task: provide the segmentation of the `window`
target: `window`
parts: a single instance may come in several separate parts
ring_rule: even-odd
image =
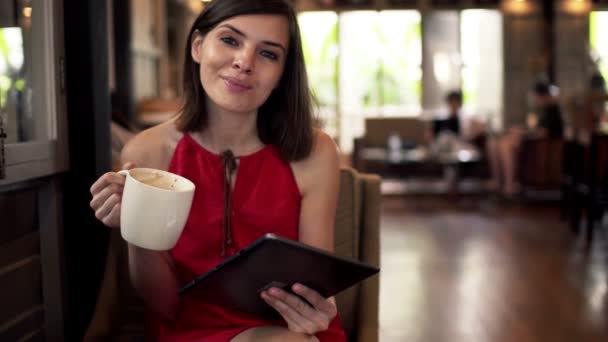
[[[417,115],[420,110],[421,84],[421,40],[420,17],[418,11],[354,11],[337,14],[333,12],[307,12],[299,14],[299,22],[301,29],[308,74],[312,89],[320,105],[320,113],[326,131],[339,139],[339,144],[344,151],[351,151],[353,138],[363,134],[364,117],[378,116]]]
[[[604,11],[602,12],[592,12],[590,16],[590,41],[592,52],[600,70],[605,79],[608,79],[608,40],[605,39],[605,33],[608,32],[608,11]]]
[[[501,118],[503,94],[503,64],[502,15],[496,10],[466,10],[461,12],[460,20],[461,42],[460,48],[462,59],[462,87],[465,107],[482,121],[486,121],[490,128],[498,131],[502,125]]]
[[[342,13],[340,17],[340,66],[339,70],[340,104],[340,145],[344,151],[351,151],[354,137],[363,135],[365,117],[417,115],[420,110],[422,45],[421,40],[420,15],[417,11],[355,11]]]
[[[44,120],[34,120],[47,108],[51,108],[45,100],[45,72],[38,65],[43,64],[44,55],[37,54],[38,50],[36,38],[42,39],[43,21],[39,16],[42,12],[37,8],[35,12],[31,7],[15,5],[20,15],[14,17],[9,14],[2,20],[6,26],[0,27],[0,111],[7,136],[6,144],[33,141],[45,140],[49,137]]]
[[[0,29],[0,113],[3,126],[8,133],[6,143],[11,143],[24,141],[33,136],[32,128],[24,119],[31,117],[31,106],[27,106],[28,102],[24,99],[31,90],[31,85],[26,83],[26,78],[24,64],[24,58],[22,36],[22,31],[20,27],[5,27]]]
[[[492,128],[498,129],[501,124],[503,94],[502,17],[498,10],[433,11],[423,16],[416,10],[388,10],[384,11],[316,12],[304,12],[299,15],[303,46],[310,83],[319,105],[320,115],[326,131],[337,139],[343,152],[351,152],[354,137],[363,135],[365,117],[400,116],[418,116],[425,110],[433,114],[442,105],[446,92],[460,87],[464,93],[466,111],[489,123]]]
[[[58,76],[62,50],[60,43],[63,35],[60,14],[63,8],[54,1],[28,1],[8,0],[0,4],[0,116],[6,135],[6,179],[0,181],[1,185],[47,175],[67,169],[67,141],[65,111],[61,106],[63,102],[62,84]]]
[[[327,133],[334,137],[338,136],[338,119],[336,114],[337,98],[338,94],[337,89],[338,36],[338,15],[334,12],[307,12],[299,15],[298,19],[301,31],[303,49],[309,82],[318,105],[319,113],[317,113]]]

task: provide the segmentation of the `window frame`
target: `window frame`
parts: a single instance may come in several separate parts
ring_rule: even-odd
[[[65,85],[63,27],[62,0],[32,0],[32,6],[36,12],[34,20],[40,20],[40,30],[42,34],[32,35],[34,50],[32,54],[43,56],[37,80],[43,82],[41,89],[42,95],[35,101],[43,101],[34,107],[44,111],[33,113],[37,127],[41,131],[42,138],[32,141],[5,144],[5,178],[0,180],[0,186],[6,185],[47,176],[65,171],[69,168],[67,132],[67,119]]]

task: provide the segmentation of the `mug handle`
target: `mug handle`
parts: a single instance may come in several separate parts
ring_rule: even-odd
[[[119,174],[124,176],[128,176],[129,174],[129,170],[121,170],[117,172]]]

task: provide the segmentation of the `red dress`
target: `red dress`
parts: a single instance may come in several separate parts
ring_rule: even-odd
[[[281,159],[275,147],[268,145],[253,154],[240,157],[232,197],[231,225],[234,247],[228,250],[226,257],[235,253],[266,233],[271,232],[297,241],[301,197],[290,165]],[[224,260],[221,254],[223,241],[224,191],[224,171],[220,156],[205,149],[185,133],[177,146],[168,170],[186,177],[195,183],[196,188],[190,216],[177,244],[170,252],[173,258],[178,278],[184,283],[209,270]],[[258,326],[271,325],[287,326],[284,321],[269,321],[239,314],[189,296],[180,300],[176,319],[172,322],[162,321],[147,311],[147,340],[168,341],[184,341],[225,342],[247,329]],[[340,321],[337,316],[331,323],[329,329],[316,335],[321,342],[345,341],[345,335]]]

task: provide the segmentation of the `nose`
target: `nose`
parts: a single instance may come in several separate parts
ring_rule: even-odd
[[[238,70],[238,71],[243,73],[250,74],[254,70],[255,58],[255,53],[254,49],[244,48],[235,56],[233,63],[233,68]]]

